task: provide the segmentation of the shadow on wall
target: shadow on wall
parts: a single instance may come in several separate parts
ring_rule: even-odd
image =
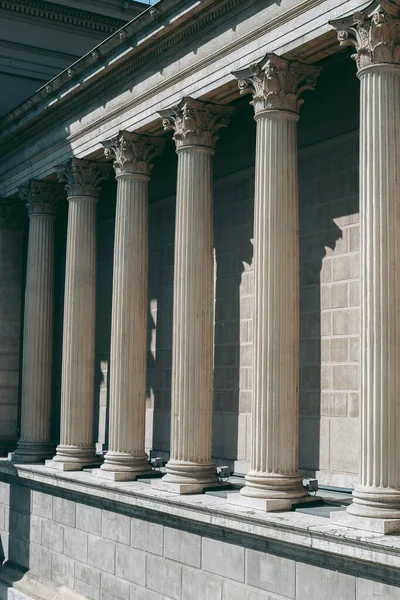
[[[359,209],[358,186],[358,134],[356,132],[301,152],[299,175],[300,183],[300,267],[301,271],[300,312],[300,443],[299,464],[304,474],[324,480],[323,472],[333,485],[336,473],[357,473],[358,385],[358,290],[359,268],[358,263]],[[334,483],[347,487],[351,486],[350,478],[344,479],[341,474],[342,480]]]

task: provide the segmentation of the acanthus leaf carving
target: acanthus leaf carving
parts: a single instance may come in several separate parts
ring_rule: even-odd
[[[200,101],[189,97],[184,97],[177,105],[165,110],[159,112],[162,119],[162,124],[165,131],[174,131],[173,137],[176,143],[177,149],[189,146],[202,146],[214,149],[218,138],[216,133],[220,128],[228,126],[230,117],[234,109],[228,106],[224,106],[212,103]]]
[[[120,131],[117,136],[102,142],[106,158],[114,157],[114,161],[113,165],[117,176],[128,174],[137,174],[150,176],[153,166],[151,162],[156,156],[160,156],[166,143],[166,139],[158,137],[133,133],[128,131]]]
[[[269,110],[287,111],[298,114],[300,108],[304,101],[301,97],[302,93],[307,90],[314,90],[317,78],[322,68],[296,61],[290,61],[269,52],[259,63],[252,64],[248,68],[232,73],[238,80],[239,89],[241,94],[249,93],[253,95],[251,103],[254,107],[255,114]]]
[[[101,190],[100,183],[108,179],[111,169],[108,163],[95,162],[84,159],[78,159],[74,158],[63,165],[55,167],[57,175],[59,181],[65,183],[65,187],[68,197],[83,196],[89,196],[98,198]]]
[[[62,188],[56,183],[32,180],[27,183],[22,185],[18,189],[21,201],[25,204],[29,216],[36,215],[55,215],[60,202],[65,196]]]
[[[353,46],[357,52],[351,57],[356,61],[358,70],[376,64],[400,64],[400,0],[374,0],[364,10],[356,12],[351,16],[329,22],[337,31],[338,40],[341,46]]]

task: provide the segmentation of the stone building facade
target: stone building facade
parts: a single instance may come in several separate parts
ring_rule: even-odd
[[[5,458],[0,463],[0,534],[5,562],[0,572],[0,598],[38,598],[260,600],[367,600],[400,598],[399,341],[399,187],[400,3],[396,0],[365,2],[346,0],[263,2],[259,0],[162,0],[126,25],[0,121],[0,303],[0,440]],[[303,478],[315,478],[329,491],[353,489],[353,499],[318,514],[296,509],[314,504]],[[224,489],[215,467],[227,465],[241,489]],[[161,457],[166,465],[161,477],[148,460]]]

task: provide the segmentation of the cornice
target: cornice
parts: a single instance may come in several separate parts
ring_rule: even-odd
[[[102,15],[57,4],[41,0],[0,0],[0,10],[2,10],[20,16],[36,18],[57,23],[61,25],[68,25],[82,28],[110,35],[125,24],[126,20],[109,17]]]

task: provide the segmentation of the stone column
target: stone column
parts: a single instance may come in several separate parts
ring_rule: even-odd
[[[361,88],[360,109],[360,191],[361,333],[360,363],[361,433],[360,482],[353,493],[353,503],[347,508],[347,514],[335,518],[349,526],[385,533],[400,532],[400,243],[400,2],[375,2],[362,12],[332,24],[338,31],[340,44],[354,46]]]
[[[302,101],[299,97],[304,90],[313,90],[320,68],[280,58],[270,53],[261,62],[235,74],[239,79],[240,93],[252,93],[257,128],[255,171],[254,266],[254,336],[253,357],[252,448],[251,467],[240,495],[230,495],[229,501],[269,511],[289,509],[294,502],[307,495],[298,468],[299,320],[299,246],[298,229],[297,122]]]
[[[19,201],[0,199],[0,402],[2,417],[0,424],[0,455],[5,456],[10,451],[15,449],[18,438],[17,431],[18,421],[20,353],[20,333],[22,298],[22,265],[24,226],[26,218],[26,211]]]
[[[94,389],[96,279],[96,205],[100,190],[99,183],[108,177],[110,170],[109,165],[80,159],[73,159],[65,165],[56,168],[59,180],[66,183],[69,205],[67,238],[62,361],[61,405],[60,441],[55,457],[46,463],[50,467],[62,470],[80,470],[83,466],[95,463],[95,452],[93,439]]]
[[[52,456],[54,448],[51,438],[52,365],[53,361],[53,316],[54,294],[54,237],[55,215],[58,203],[61,198],[59,185],[40,181],[32,181],[19,188],[20,197],[27,207],[29,218],[29,226],[25,294],[21,402],[21,435],[15,452],[9,458],[15,462],[37,462]]]
[[[114,166],[118,183],[115,225],[110,371],[109,441],[104,463],[95,475],[116,481],[136,479],[140,475],[151,470],[145,450],[145,423],[148,294],[148,184],[152,168],[151,159],[161,154],[165,140],[158,138],[121,131],[117,137],[103,143],[106,155],[115,157]]]
[[[173,130],[178,156],[176,211],[174,287],[171,434],[170,460],[167,464],[167,473],[162,480],[153,482],[155,486],[178,493],[196,493],[218,481],[211,455],[213,372],[213,302],[214,298],[212,157],[217,139],[216,132],[219,128],[228,124],[231,108],[184,98],[176,107],[160,112],[165,130]]]

